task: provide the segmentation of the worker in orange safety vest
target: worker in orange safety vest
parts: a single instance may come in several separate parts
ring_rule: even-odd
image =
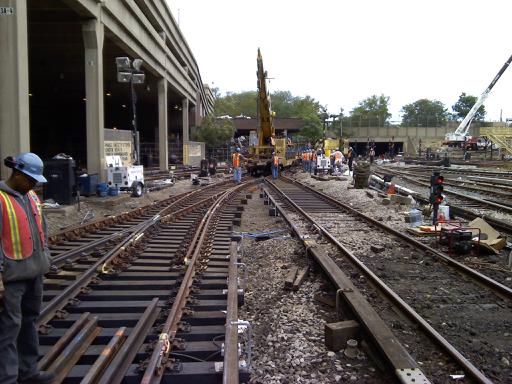
[[[278,155],[274,152],[272,152],[272,162],[271,166],[272,174],[273,179],[277,179],[279,174],[278,175],[279,169],[279,159]]]
[[[36,155],[29,152],[19,154],[16,158],[8,157],[4,160],[4,164],[13,170],[11,175],[5,182],[0,180],[0,280],[1,284],[0,293],[0,383],[7,384],[23,383],[42,384],[51,383],[55,377],[53,373],[38,370],[39,345],[37,323],[42,303],[43,285],[43,276],[50,268],[50,252],[47,245],[47,228],[42,212],[40,200],[32,189],[38,183],[45,183],[46,179],[43,175],[43,161]]]
[[[234,173],[234,180],[237,184],[241,182],[242,172],[241,165],[242,167],[242,160],[245,158],[241,155],[240,150],[240,148],[237,147],[235,151],[232,155],[232,166]]]

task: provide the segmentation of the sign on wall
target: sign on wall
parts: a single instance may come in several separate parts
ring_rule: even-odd
[[[14,8],[12,7],[0,7],[0,16],[10,15],[14,14]]]
[[[109,141],[105,140],[104,143],[105,152],[105,156],[112,156],[116,155],[120,156],[122,160],[124,165],[130,165],[132,162],[132,145],[131,141]]]

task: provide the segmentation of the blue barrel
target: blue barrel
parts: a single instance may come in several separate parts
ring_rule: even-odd
[[[107,183],[99,183],[97,186],[97,192],[99,196],[103,197],[107,196],[108,192],[108,188],[109,190]]]
[[[109,195],[112,196],[118,196],[119,194],[119,188],[115,187],[109,187],[108,192]]]

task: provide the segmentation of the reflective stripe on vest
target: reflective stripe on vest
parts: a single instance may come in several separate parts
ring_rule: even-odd
[[[240,154],[238,153],[233,153],[232,158],[233,167],[235,168],[240,167]]]
[[[273,158],[273,162],[274,166],[278,166],[279,164],[279,158],[278,156],[274,156]]]
[[[33,252],[33,244],[29,218],[23,208],[15,199],[15,197],[3,191],[0,191],[0,199],[2,210],[2,249],[5,256],[10,259],[16,260],[20,260],[31,256]],[[43,230],[41,209],[39,200],[33,191],[29,191],[30,208],[34,217],[42,246],[44,247],[45,239]]]

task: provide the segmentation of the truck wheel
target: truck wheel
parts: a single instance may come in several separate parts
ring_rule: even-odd
[[[131,189],[132,191],[131,196],[134,197],[141,197],[143,193],[143,184],[140,182],[134,182],[132,185]]]

